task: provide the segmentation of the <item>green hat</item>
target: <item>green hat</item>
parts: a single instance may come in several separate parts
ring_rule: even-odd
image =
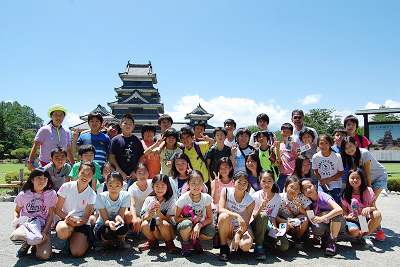
[[[66,115],[66,113],[67,109],[63,107],[63,106],[59,104],[56,104],[54,105],[50,108],[48,112],[48,115],[51,119],[51,116],[52,112],[56,111],[60,111],[64,112],[64,115]]]

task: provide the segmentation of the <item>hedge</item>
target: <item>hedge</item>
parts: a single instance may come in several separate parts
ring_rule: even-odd
[[[400,179],[396,178],[389,178],[388,181],[388,189],[391,191],[395,191],[399,192],[400,190]]]
[[[7,184],[11,184],[11,181],[19,181],[19,171],[12,171],[14,172],[10,172],[5,175],[5,181]],[[25,181],[28,180],[30,172],[24,172],[24,179]]]

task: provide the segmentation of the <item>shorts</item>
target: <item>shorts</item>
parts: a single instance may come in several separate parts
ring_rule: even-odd
[[[378,177],[372,181],[372,188],[376,189],[380,188],[387,189],[388,179],[388,175],[385,171],[385,173]]]
[[[84,234],[88,239],[91,238],[93,233],[91,229],[90,225],[85,224],[80,226],[74,227],[74,232],[78,232]]]
[[[313,234],[319,236],[323,236],[324,234],[328,234],[330,231],[330,223],[326,223],[322,222],[315,225],[311,225],[311,229]],[[340,222],[341,224],[340,233],[345,233],[346,231],[346,219],[342,216],[344,215],[339,215],[330,219],[332,223],[333,222]]]
[[[183,221],[177,224],[176,231],[177,236],[181,237],[180,236],[180,231],[189,228],[193,228],[194,226],[192,221],[188,220],[183,220]],[[214,237],[216,233],[216,231],[214,227],[210,225],[205,225],[207,226],[202,227],[199,233],[209,237]]]
[[[361,227],[358,221],[357,222],[355,221],[346,221],[346,226],[347,232],[350,228],[355,227],[357,227],[355,228],[361,229]],[[369,218],[371,217],[367,216],[367,222],[371,219]]]

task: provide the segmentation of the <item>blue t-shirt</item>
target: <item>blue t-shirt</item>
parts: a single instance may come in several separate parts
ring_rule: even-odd
[[[100,214],[99,210],[100,209],[105,209],[107,213],[108,219],[114,221],[116,216],[118,215],[120,208],[129,208],[130,206],[130,194],[126,191],[120,191],[118,199],[115,201],[111,200],[109,196],[109,192],[107,191],[101,193],[97,195],[96,199],[95,208],[97,210],[98,214]],[[100,226],[104,225],[101,214],[99,216],[96,222],[96,225]]]
[[[251,187],[255,190],[253,191],[258,191],[262,189],[258,182],[258,179],[254,177],[252,173],[250,172],[248,172],[249,180]]]
[[[89,132],[79,136],[77,143],[77,146],[81,146],[83,145],[90,144],[94,146],[96,151],[94,160],[100,165],[100,167],[104,164],[107,159],[107,154],[109,150],[110,140],[109,136],[103,133],[100,133],[96,135]]]

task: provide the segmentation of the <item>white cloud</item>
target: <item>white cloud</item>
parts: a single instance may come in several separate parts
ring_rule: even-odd
[[[400,102],[392,100],[387,100],[384,105],[389,108],[400,108]]]
[[[354,112],[356,111],[348,109],[345,109],[340,111],[336,110],[331,114],[334,115],[339,115],[341,117],[341,121],[343,122],[345,117],[349,115],[353,115],[357,117],[359,121],[359,126],[363,126],[364,124],[364,119],[362,115],[355,115]]]
[[[63,127],[68,128],[83,122],[84,121],[79,118],[80,115],[75,113],[70,112],[69,111],[64,119],[63,123]]]
[[[13,103],[15,101],[10,100],[6,100],[5,103]]]
[[[299,99],[295,102],[298,102],[303,106],[319,103],[321,99],[322,95],[320,94],[310,94],[312,95],[307,95],[305,98]]]
[[[223,123],[226,119],[231,118],[235,120],[237,124],[237,128],[256,124],[255,119],[258,114],[265,113],[270,117],[270,128],[279,128],[285,122],[290,122],[290,111],[283,109],[279,106],[274,106],[272,103],[267,105],[261,102],[258,103],[251,99],[245,98],[234,98],[222,96],[217,97],[207,100],[199,97],[199,95],[190,95],[186,96],[183,96],[174,107],[172,111],[166,111],[166,113],[173,117],[174,121],[180,122],[187,121],[183,118],[200,104],[207,111],[215,116],[209,120],[209,124],[216,127],[223,126]]]
[[[365,109],[379,109],[381,105],[379,104],[374,103],[370,102],[369,102],[365,105]]]

